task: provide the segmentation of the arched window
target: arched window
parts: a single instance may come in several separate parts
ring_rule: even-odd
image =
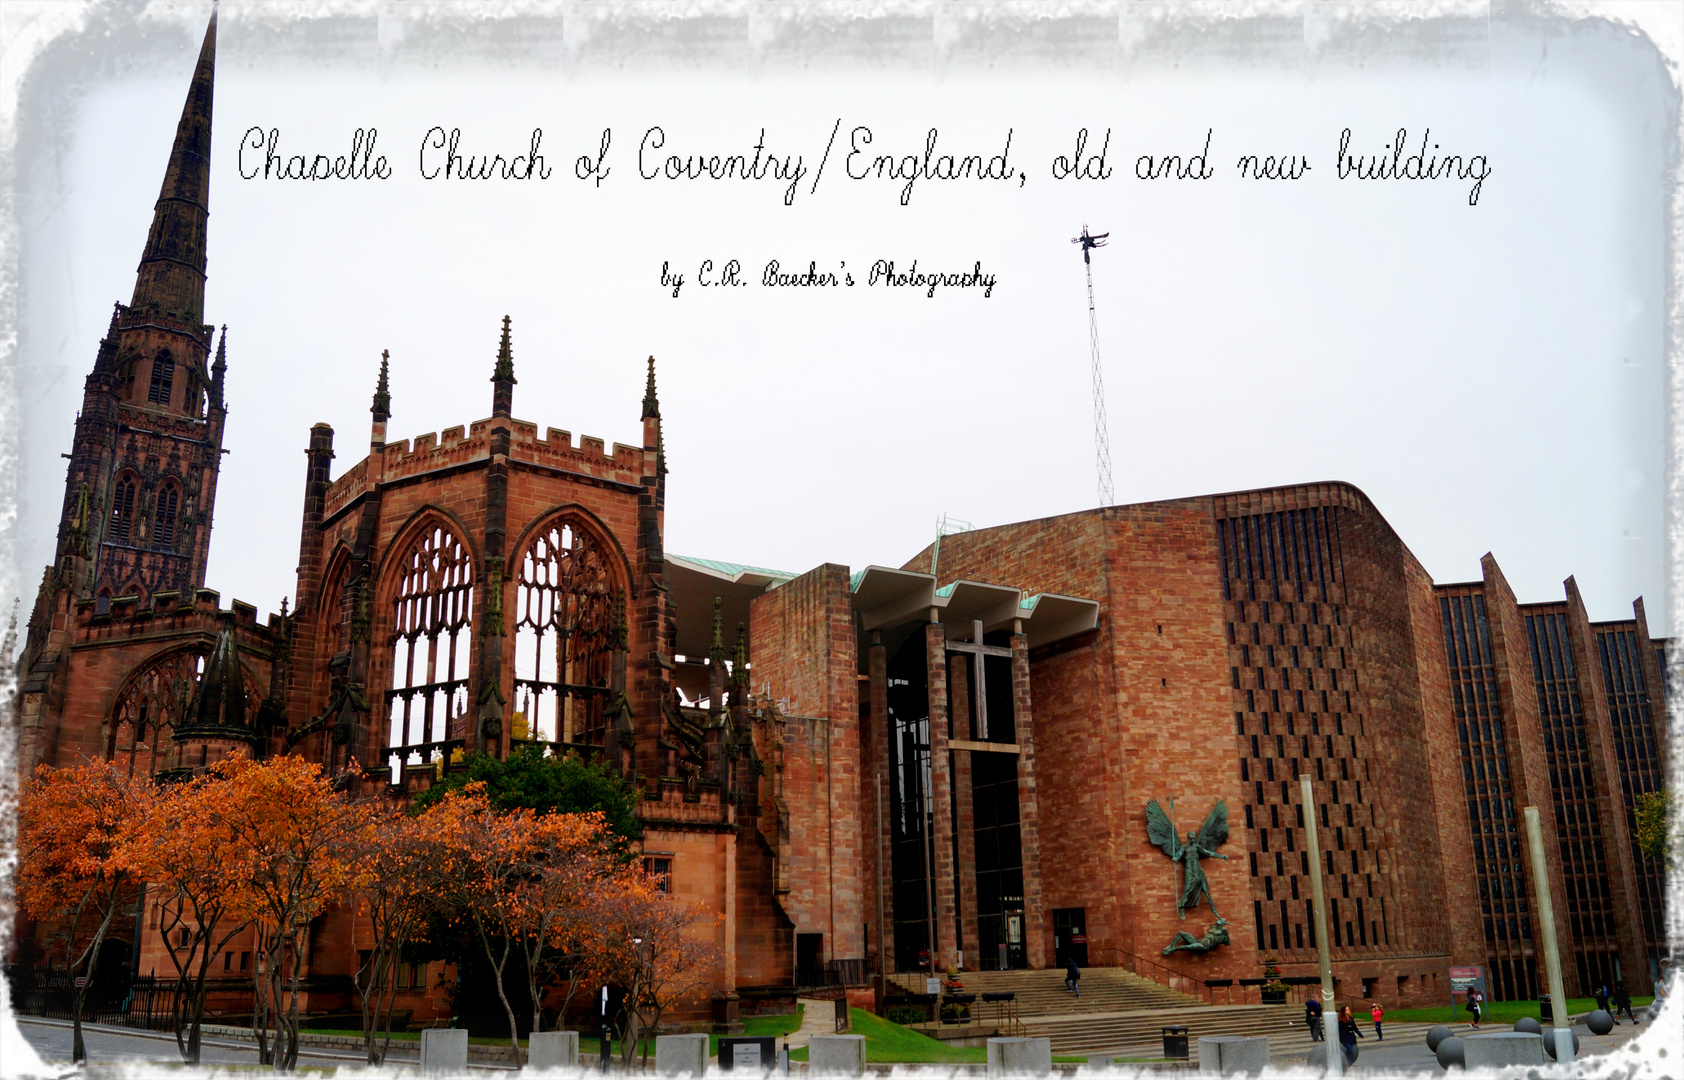
[[[151,775],[169,766],[170,734],[189,708],[205,665],[205,656],[195,650],[173,653],[139,673],[132,679],[113,709],[111,724],[113,730],[110,757],[131,775]]]
[[[176,727],[188,713],[205,672],[208,652],[196,647],[171,653],[139,669],[120,693],[108,720],[108,756],[130,775],[151,775],[181,763],[173,760],[175,749],[171,738]],[[265,695],[249,673],[241,670],[249,715]]]
[[[515,659],[514,708],[517,718],[526,720],[530,738],[551,742],[598,742],[602,736],[604,711],[610,682],[615,588],[608,558],[590,533],[562,520],[539,532],[519,561],[515,615]]]
[[[133,518],[138,486],[134,477],[126,475],[120,478],[113,494],[111,523],[108,536],[112,542],[130,544],[133,530]]]
[[[168,350],[159,353],[154,359],[148,396],[150,402],[167,405],[170,401],[175,364]]]
[[[329,660],[347,651],[349,623],[355,613],[348,609],[347,583],[349,559],[342,559],[336,564],[327,577],[329,583],[323,591],[319,614],[320,631],[318,640],[323,641],[326,646],[324,654]]]
[[[417,753],[389,755],[394,767],[404,759],[422,760],[418,748],[450,737],[451,722],[469,713],[468,684],[472,638],[473,566],[463,542],[440,525],[431,527],[418,536],[398,561],[391,650],[392,682],[387,694],[391,747],[418,747]]]
[[[179,490],[173,483],[167,483],[159,490],[155,504],[154,527],[152,535],[153,547],[158,550],[174,550],[175,544]]]

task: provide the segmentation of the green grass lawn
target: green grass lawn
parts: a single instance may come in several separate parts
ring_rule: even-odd
[[[1472,1015],[1459,1005],[1453,1013],[1450,1005],[1432,1008],[1400,1009],[1386,1011],[1385,1019],[1389,1021],[1429,1023],[1466,1023],[1471,1021]],[[1486,1001],[1482,1023],[1510,1024],[1524,1017],[1538,1018],[1540,1014],[1539,1001]],[[1593,998],[1573,998],[1568,1000],[1568,1015],[1590,1012],[1597,1006]],[[1634,997],[1632,1001],[1634,1009],[1646,1007],[1653,1001],[1651,997]],[[1353,1008],[1360,1020],[1366,1022],[1368,1016],[1361,1009]]]
[[[875,1063],[927,1063],[946,1064],[986,1062],[986,1046],[966,1047],[951,1045],[877,1016],[861,1008],[850,1008],[851,1033],[865,1036],[867,1061]],[[792,1050],[791,1059],[801,1061],[808,1060],[807,1048]],[[1058,1057],[1052,1059],[1059,1062],[1086,1062],[1086,1057]]]
[[[743,1037],[770,1037],[779,1038],[799,1029],[803,1021],[804,1007],[799,1005],[795,1013],[743,1018],[742,1023],[744,1028]],[[710,1034],[709,1045],[709,1056],[717,1057],[719,1036]]]
[[[851,1033],[865,1036],[867,1061],[889,1063],[981,1063],[986,1061],[986,1048],[952,1046],[859,1008],[850,1008]],[[790,1053],[794,1060],[807,1060],[807,1049],[803,1048]]]

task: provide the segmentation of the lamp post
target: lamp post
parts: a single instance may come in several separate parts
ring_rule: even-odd
[[[1552,1030],[1549,1037],[1553,1037],[1556,1050],[1555,1060],[1559,1063],[1571,1062],[1573,1055],[1573,1038],[1567,1015],[1568,1011],[1563,982],[1545,856],[1543,849],[1539,813],[1535,805],[1524,808],[1524,814],[1545,957],[1546,973],[1552,1001]]]
[[[1335,1005],[1321,860],[1311,778],[1306,774],[1300,776],[1302,809],[1304,816],[1311,877],[1314,927],[1320,967],[1324,1050],[1329,1076],[1343,1076],[1344,1066],[1342,1044],[1339,1040],[1338,1021]],[[1331,1017],[1333,1037],[1327,1038]]]

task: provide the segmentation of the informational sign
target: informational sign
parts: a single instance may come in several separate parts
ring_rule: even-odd
[[[721,1071],[742,1072],[752,1075],[768,1073],[773,1070],[777,1060],[776,1040],[769,1037],[728,1037],[719,1039],[718,1056]]]
[[[74,981],[75,988],[82,988],[86,986],[87,980],[87,976],[77,976]]]
[[[1088,939],[1084,933],[1076,933],[1071,935],[1071,944],[1086,944]]]
[[[1018,944],[1022,942],[1022,916],[1017,914],[1007,916],[1007,938],[1009,943]]]
[[[1458,996],[1464,995],[1471,989],[1476,989],[1483,993],[1486,992],[1483,966],[1467,966],[1465,967],[1452,967],[1448,969],[1450,985],[1452,994]]]
[[[925,994],[940,994],[942,988],[940,979],[936,977],[928,977],[925,981]]]

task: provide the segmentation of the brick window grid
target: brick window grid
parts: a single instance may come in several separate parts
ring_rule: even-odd
[[[1611,912],[1607,865],[1579,685],[1568,634],[1567,613],[1563,610],[1525,616],[1525,620],[1554,807],[1555,821],[1566,894],[1564,901],[1575,942],[1587,948],[1618,947]]]
[[[1247,792],[1243,821],[1249,839],[1255,927],[1259,946],[1288,960],[1314,960],[1316,944],[1308,910],[1310,889],[1297,782],[1299,773],[1312,773],[1322,790],[1322,813],[1332,810],[1342,828],[1322,830],[1329,895],[1347,898],[1344,917],[1328,919],[1336,957],[1372,955],[1392,947],[1392,875],[1379,850],[1381,831],[1372,827],[1377,793],[1370,786],[1366,725],[1354,662],[1352,630],[1343,608],[1339,508],[1321,507],[1218,521],[1218,542],[1225,573],[1224,589],[1240,774]]]
[[[1524,849],[1518,811],[1513,802],[1508,744],[1499,697],[1489,623],[1482,593],[1460,592],[1439,596],[1453,710],[1464,777],[1475,873],[1490,978],[1488,993],[1493,1001],[1535,998],[1535,982],[1523,960],[1531,950],[1532,931]]]
[[[1597,627],[1595,632],[1598,652],[1609,708],[1610,731],[1620,774],[1621,796],[1632,843],[1644,935],[1653,948],[1664,939],[1663,916],[1664,881],[1656,861],[1645,858],[1636,848],[1636,798],[1661,787],[1660,763],[1652,711],[1635,630],[1628,627],[1609,628]]]

